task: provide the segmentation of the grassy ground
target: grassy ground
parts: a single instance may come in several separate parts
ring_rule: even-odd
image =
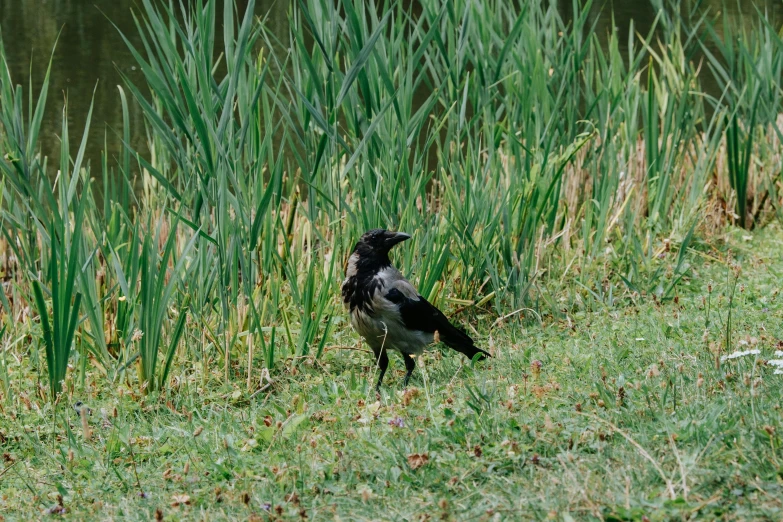
[[[112,389],[87,370],[85,383],[69,381],[55,420],[44,392],[43,362],[17,357],[13,345],[27,340],[11,338],[3,348],[3,397],[0,401],[0,439],[4,453],[0,473],[0,519],[13,520],[36,518],[63,510],[68,518],[197,520],[251,519],[368,520],[503,520],[512,518],[566,520],[779,519],[781,502],[781,385],[783,379],[763,362],[773,357],[782,336],[780,286],[782,232],[774,224],[751,239],[745,231],[727,236],[728,249],[694,252],[693,270],[680,286],[678,297],[665,303],[633,294],[600,303],[585,290],[579,298],[585,306],[570,307],[562,320],[519,321],[515,315],[498,325],[489,315],[469,322],[496,358],[474,370],[452,353],[430,352],[421,359],[411,389],[401,390],[402,362],[395,358],[380,402],[371,390],[373,364],[342,316],[335,325],[334,344],[320,359],[289,359],[264,391],[248,397],[238,377],[234,388],[221,387],[221,369],[203,383],[205,372],[174,373],[175,384],[159,399],[121,385]],[[761,352],[720,362],[728,339],[729,351],[757,349]],[[71,406],[82,400],[92,411],[82,419]]]

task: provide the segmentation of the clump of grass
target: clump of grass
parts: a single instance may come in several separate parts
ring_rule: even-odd
[[[168,266],[173,257],[175,246],[177,242],[177,220],[172,225],[168,232],[163,251],[159,259],[154,246],[164,240],[161,236],[162,226],[165,221],[161,219],[153,236],[148,233],[141,242],[141,252],[140,256],[138,306],[139,311],[138,334],[131,337],[137,342],[140,361],[140,383],[149,392],[158,391],[164,387],[171,369],[171,365],[185,327],[188,310],[187,299],[177,307],[178,318],[171,332],[169,342],[164,352],[161,370],[157,369],[162,340],[164,322],[168,319],[170,303],[189,254],[198,237],[196,234],[185,247],[176,261],[169,275]]]
[[[68,367],[68,363],[79,319],[82,294],[75,289],[79,268],[78,263],[80,248],[83,206],[79,205],[74,220],[74,231],[72,236],[62,229],[58,231],[52,223],[49,229],[60,233],[50,237],[50,258],[45,276],[50,288],[45,291],[51,298],[52,306],[51,323],[44,294],[44,288],[38,279],[33,279],[32,285],[34,300],[40,319],[48,371],[48,377],[51,402],[57,402]]]

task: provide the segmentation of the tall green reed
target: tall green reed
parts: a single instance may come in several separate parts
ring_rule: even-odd
[[[35,272],[40,263],[35,222],[36,218],[45,223],[49,222],[46,204],[53,206],[53,193],[46,189],[46,159],[40,156],[38,143],[43,119],[45,114],[53,51],[37,99],[33,98],[32,78],[29,79],[27,105],[25,103],[23,87],[14,83],[10,75],[2,35],[0,31],[0,117],[0,133],[3,155],[0,165],[0,172],[12,191],[5,199],[4,215],[5,223],[2,233],[20,265]],[[27,117],[25,117],[25,104],[27,107]]]
[[[142,44],[131,50],[145,78],[141,85],[126,81],[118,100],[127,115],[127,91],[145,115],[149,153],[131,150],[127,116],[119,139],[126,145],[115,166],[102,159],[103,206],[90,193],[79,199],[75,186],[90,188],[80,146],[73,161],[65,141],[57,187],[48,185],[45,159],[22,146],[25,124],[21,89],[0,77],[3,148],[23,151],[1,165],[8,182],[2,206],[6,241],[28,249],[18,253],[28,267],[49,266],[47,222],[67,223],[75,204],[83,200],[80,291],[85,314],[80,333],[112,380],[139,356],[141,379],[150,391],[164,388],[181,336],[202,347],[192,351],[207,379],[209,363],[222,358],[223,381],[231,380],[246,360],[248,378],[260,357],[268,368],[280,357],[320,356],[334,328],[341,269],[356,239],[368,228],[380,226],[413,232],[413,240],[395,253],[395,261],[430,301],[471,314],[476,306],[502,316],[528,308],[559,315],[564,307],[554,298],[570,276],[577,279],[576,291],[603,303],[615,304],[617,285],[667,298],[687,271],[687,248],[706,227],[700,217],[733,190],[754,221],[764,206],[760,191],[776,202],[774,177],[759,178],[753,159],[773,156],[768,115],[780,111],[779,90],[763,79],[780,71],[780,38],[768,27],[757,37],[726,28],[720,38],[707,17],[691,19],[662,11],[651,33],[622,42],[614,28],[605,41],[595,34],[590,4],[574,2],[567,20],[552,1],[422,2],[413,8],[391,1],[303,0],[290,8],[288,39],[277,39],[264,20],[253,18],[253,1],[242,14],[230,3],[202,0],[186,8],[144,0],[136,20]],[[714,96],[703,89],[695,51],[703,51],[711,71],[721,79],[722,94]],[[742,43],[724,49],[706,44],[711,38],[725,42],[739,33]],[[672,245],[679,250],[672,271],[661,257]],[[188,320],[197,322],[200,338],[183,331]],[[725,151],[720,147],[727,134],[737,146]]]
[[[144,1],[145,16],[136,19],[145,49],[141,51],[128,44],[140,65],[152,94],[149,99],[139,87],[127,82],[129,89],[141,107],[151,128],[160,140],[152,146],[163,160],[154,164],[140,158],[144,168],[176,202],[182,222],[200,230],[199,249],[208,249],[214,256],[218,275],[216,289],[221,303],[221,347],[225,355],[226,377],[229,373],[231,345],[230,318],[242,293],[250,300],[253,331],[260,332],[258,310],[252,297],[256,287],[275,268],[269,265],[259,266],[255,252],[259,246],[271,246],[276,226],[268,214],[280,206],[285,190],[282,163],[275,159],[274,142],[262,130],[269,113],[269,104],[261,101],[267,68],[263,56],[254,54],[259,29],[253,22],[253,1],[238,22],[233,3],[224,3],[222,35],[216,30],[217,1],[200,2],[194,9],[177,13],[171,8]],[[157,168],[171,161],[177,168],[169,176]],[[216,62],[219,44],[223,61]],[[272,231],[263,227],[272,224]]]
[[[83,294],[78,290],[83,280],[82,265],[91,255],[91,249],[83,242],[85,217],[89,210],[89,197],[79,197],[78,188],[89,191],[89,172],[83,162],[92,113],[92,104],[88,112],[82,138],[74,157],[72,157],[66,103],[62,110],[62,125],[60,133],[60,156],[53,184],[47,168],[47,159],[41,156],[38,144],[47,98],[51,58],[36,102],[30,89],[26,118],[21,85],[14,87],[7,64],[3,44],[0,38],[0,125],[0,144],[6,152],[0,164],[0,172],[4,179],[3,233],[6,243],[16,257],[15,276],[18,282],[26,283],[22,297],[34,306],[39,315],[46,355],[51,400],[56,402],[67,372],[68,361],[80,319],[80,310]],[[51,321],[46,301],[51,298]],[[5,180],[9,181],[10,190],[5,191]]]
[[[178,239],[177,220],[168,223],[163,215],[156,226],[154,236],[149,229],[141,241],[141,253],[139,257],[138,335],[131,334],[131,342],[137,342],[140,361],[140,380],[147,393],[163,389],[167,381],[173,359],[185,326],[188,310],[188,302],[187,298],[176,306],[176,320],[163,354],[162,367],[158,370],[159,356],[163,338],[163,327],[172,312],[170,304],[191,250],[198,239],[198,234],[194,235],[178,254],[178,259],[174,260],[176,246]],[[165,240],[163,251],[160,257],[156,248]],[[169,263],[173,261],[173,267],[169,274]]]
[[[70,238],[70,230],[62,228],[58,230],[52,221],[50,225],[49,258],[48,268],[44,274],[50,288],[45,288],[38,278],[31,277],[35,305],[39,314],[47,363],[50,398],[52,402],[56,402],[62,389],[62,384],[66,376],[70,354],[79,320],[80,306],[82,295],[75,287],[80,270],[79,264],[84,204],[78,204],[73,221],[73,233]],[[52,306],[51,323],[44,293],[51,297]]]
[[[754,167],[754,159],[769,143],[768,139],[757,142],[756,135],[761,128],[764,134],[782,136],[777,121],[782,109],[779,79],[783,73],[783,59],[779,51],[783,45],[777,30],[771,26],[764,13],[759,11],[757,16],[751,19],[741,19],[739,24],[731,24],[725,19],[720,23],[705,23],[701,38],[701,46],[711,73],[723,92],[721,99],[716,103],[716,111],[725,111],[725,143],[727,155],[727,182],[733,194],[736,221],[742,228],[750,228],[755,226],[771,191],[775,192],[771,175],[777,177],[778,173]],[[772,204],[779,208],[779,201]]]

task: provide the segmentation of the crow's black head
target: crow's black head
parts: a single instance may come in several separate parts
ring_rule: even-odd
[[[397,244],[410,238],[410,235],[400,232],[391,232],[384,229],[374,229],[364,233],[354,249],[361,254],[374,254],[384,256],[388,254],[389,250]]]
[[[373,313],[372,298],[378,286],[383,284],[375,276],[382,270],[391,265],[388,254],[390,249],[397,244],[410,238],[410,235],[399,232],[390,232],[384,229],[374,229],[365,233],[356,244],[346,266],[346,278],[342,286],[342,294],[344,302],[349,306],[351,311],[358,308],[368,313]]]

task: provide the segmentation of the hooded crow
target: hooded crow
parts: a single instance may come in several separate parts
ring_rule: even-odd
[[[401,352],[407,370],[404,381],[406,387],[415,366],[415,360],[410,356],[421,354],[426,346],[438,340],[471,359],[477,354],[481,354],[481,358],[490,357],[489,353],[476,347],[472,339],[463,331],[452,325],[443,313],[423,298],[391,263],[388,255],[391,248],[397,244],[410,238],[408,234],[380,229],[374,229],[365,233],[356,245],[347,263],[346,277],[342,285],[342,295],[345,306],[349,310],[352,326],[363,337],[373,350],[380,372],[376,387],[379,392],[388,363],[387,349],[392,349]]]

